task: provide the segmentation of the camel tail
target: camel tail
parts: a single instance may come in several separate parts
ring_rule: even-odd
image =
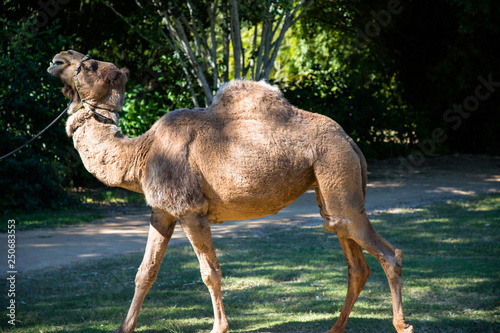
[[[367,163],[365,158],[363,154],[357,145],[352,139],[353,138],[349,138],[349,142],[354,151],[355,151],[359,158],[361,170],[362,184],[363,198],[364,200],[366,196],[367,180]]]

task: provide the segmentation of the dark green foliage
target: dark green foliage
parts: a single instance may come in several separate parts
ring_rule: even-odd
[[[67,38],[59,36],[56,22],[41,29],[33,25],[34,19],[33,15],[27,19],[11,20],[0,18],[3,27],[1,31],[0,74],[0,155],[5,155],[33,137],[47,125],[65,108],[66,104],[60,90],[60,84],[45,72],[50,60],[57,50],[61,50],[67,42]],[[72,150],[71,142],[66,135],[62,121],[50,129],[38,140],[14,155],[0,162],[0,212],[18,209],[50,208],[68,203],[69,197],[61,185],[70,185],[72,173],[81,173],[83,169],[78,159],[67,152]]]
[[[500,64],[496,45],[500,37],[500,3],[495,0],[473,1],[467,0],[399,1],[396,11],[382,25],[380,15],[393,1],[327,1],[317,0],[294,28],[281,51],[280,69],[276,69],[276,81],[285,91],[285,96],[296,106],[332,117],[354,138],[368,158],[382,158],[407,154],[416,149],[415,144],[431,140],[434,129],[444,129],[446,140],[424,154],[455,152],[499,154],[500,92]],[[160,117],[171,110],[194,105],[180,64],[164,37],[153,1],[143,1],[141,10],[135,3],[113,1],[115,8],[127,18],[126,22],[100,1],[35,1],[9,0],[2,3],[0,45],[0,154],[5,154],[31,138],[48,124],[65,106],[66,102],[60,92],[61,82],[44,72],[51,58],[61,50],[71,48],[130,69],[126,100],[120,123],[124,133],[131,136],[141,135]],[[0,210],[57,205],[65,202],[65,188],[72,186],[93,186],[99,183],[83,167],[61,122],[45,133],[43,137],[7,161],[0,161]],[[475,96],[480,77],[486,78],[490,75],[495,83],[494,90],[472,111],[460,115],[454,111],[445,117],[447,111]],[[241,1],[241,22],[256,22],[260,16],[261,2]],[[367,27],[379,24],[379,30],[366,41]],[[205,11],[206,1],[193,1],[201,13]],[[194,79],[193,84],[197,94],[201,90]],[[290,2],[280,0],[279,5],[286,6]],[[198,100],[203,105],[203,99],[199,93]],[[40,192],[33,190],[42,184]]]
[[[8,159],[0,164],[0,173],[2,176],[0,182],[0,211],[5,213],[11,210],[25,210],[45,208],[56,208],[68,203],[70,199],[66,193],[59,185],[58,179],[55,170],[52,169],[49,161],[36,154],[33,156],[28,156],[22,160]]]
[[[410,143],[415,140],[413,110],[399,100],[400,96],[396,93],[390,90],[392,82],[385,82],[381,79],[373,79],[366,82],[364,86],[358,86],[352,76],[345,80],[341,73],[324,70],[315,70],[298,85],[292,86],[285,89],[285,97],[293,104],[310,111],[320,113],[336,120],[357,143],[367,158],[376,158],[401,155],[405,153]]]
[[[371,2],[353,1],[342,2],[316,1],[295,31],[308,42],[300,45],[306,52],[299,62],[291,64],[298,74],[298,82],[284,82],[289,87],[288,98],[307,108],[311,105],[317,110],[338,120],[348,133],[354,137],[368,156],[384,157],[407,153],[415,148],[413,144],[431,139],[433,131],[438,128],[445,130],[446,138],[432,153],[459,152],[500,154],[500,138],[496,127],[500,120],[496,107],[500,102],[500,64],[495,40],[500,40],[500,26],[497,18],[500,14],[500,3],[490,0],[480,2],[463,0],[417,1],[392,1],[380,0]],[[486,79],[489,74],[496,83],[495,90],[464,116],[454,112],[446,118],[445,113],[456,105],[462,105],[475,97],[480,75]],[[390,3],[397,4],[392,14],[388,15]],[[449,119],[460,115],[462,121]],[[294,98],[292,94],[299,94],[301,98]]]
[[[123,130],[124,134],[131,136],[137,136],[146,132],[158,118],[170,111],[183,107],[192,107],[192,101],[184,76],[180,75],[176,63],[176,59],[172,57],[161,56],[155,66],[146,68],[147,73],[140,83],[136,83],[133,87],[134,82],[130,83],[126,93],[126,98],[120,120],[120,126]]]

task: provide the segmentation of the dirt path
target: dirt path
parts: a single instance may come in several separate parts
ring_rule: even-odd
[[[448,199],[492,192],[500,192],[500,158],[491,158],[472,156],[461,156],[426,160],[421,168],[414,168],[397,160],[378,162],[369,166],[370,171],[366,206],[368,213],[400,207],[411,207]],[[147,238],[149,214],[140,214],[105,219],[101,222],[79,226],[18,232],[16,248],[16,270],[20,273],[52,267],[53,268],[82,261],[144,250]],[[254,220],[230,221],[212,227],[214,238],[234,236],[241,232],[255,229],[257,235],[259,229],[271,223],[294,223],[321,224],[322,220],[319,213],[312,189],[276,215]],[[178,225],[170,244],[174,244],[187,241]],[[8,270],[6,266],[8,260],[1,260],[0,265],[0,275],[4,275]],[[3,238],[0,247],[1,253],[7,253],[6,242]],[[0,237],[7,238],[4,233]]]

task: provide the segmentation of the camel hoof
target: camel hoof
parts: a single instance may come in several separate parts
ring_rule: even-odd
[[[345,329],[345,326],[339,325],[337,324],[339,323],[335,323],[335,325],[329,330],[323,333],[343,333]]]
[[[210,333],[227,333],[229,329],[228,325],[227,324],[222,326],[216,328],[216,327],[213,328]]]
[[[125,333],[121,327],[119,327],[119,328],[115,330],[112,332],[109,333]]]
[[[412,325],[408,324],[405,324],[403,328],[397,328],[397,332],[400,333],[414,333],[414,329]]]

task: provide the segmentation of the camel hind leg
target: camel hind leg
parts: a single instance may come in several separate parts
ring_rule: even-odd
[[[355,154],[348,154],[341,164],[336,166],[332,176],[332,169],[329,165],[322,167],[321,163],[315,166],[315,173],[317,182],[316,191],[317,199],[324,222],[324,226],[326,230],[337,234],[348,264],[348,289],[345,301],[338,319],[334,326],[327,332],[332,333],[342,333],[352,308],[368,277],[370,270],[362,252],[361,246],[377,259],[383,268],[390,286],[393,309],[393,323],[398,333],[413,333],[413,327],[406,323],[403,310],[401,288],[402,252],[391,245],[374,229],[367,216],[364,206],[363,178],[360,163]]]
[[[339,241],[345,256],[348,266],[348,288],[345,300],[338,319],[335,324],[329,332],[342,332],[344,329],[351,311],[360,293],[363,288],[370,273],[370,269],[360,246],[352,240],[344,237],[339,237]]]

